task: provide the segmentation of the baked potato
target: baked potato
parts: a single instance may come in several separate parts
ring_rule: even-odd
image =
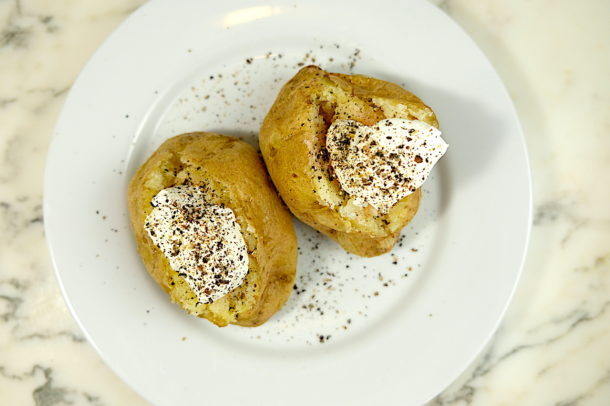
[[[140,255],[148,272],[170,297],[172,301],[178,304],[189,313],[209,320],[219,326],[234,324],[242,326],[257,326],[263,323],[282,307],[292,291],[296,269],[297,255],[296,238],[290,214],[279,198],[256,151],[247,143],[231,137],[210,133],[191,133],[173,137],[161,145],[139,169],[132,178],[128,190],[128,205],[132,228]],[[236,237],[245,243],[244,252],[248,260],[241,258],[246,266],[241,284],[215,300],[202,300],[184,273],[170,265],[171,255],[167,255],[157,240],[153,241],[149,223],[162,191],[174,190],[183,191],[189,188],[196,191],[192,196],[205,201],[206,207],[219,208],[232,215],[238,231]],[[198,259],[201,254],[194,247],[192,252]],[[183,241],[175,241],[179,247]],[[204,273],[210,271],[197,268]]]
[[[270,175],[281,196],[293,214],[305,223],[334,239],[347,251],[360,256],[371,257],[388,252],[396,242],[402,228],[408,224],[417,212],[421,196],[419,188],[393,205],[385,214],[368,205],[355,204],[354,199],[342,189],[329,162],[329,153],[326,147],[327,130],[337,120],[351,120],[369,127],[383,120],[396,118],[420,121],[438,129],[438,122],[434,112],[415,95],[393,83],[360,75],[329,73],[315,66],[306,66],[284,85],[261,125],[259,140],[263,157]]]

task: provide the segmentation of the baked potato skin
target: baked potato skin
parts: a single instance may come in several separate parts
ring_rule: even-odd
[[[250,145],[234,138],[212,133],[192,133],[176,136],[164,142],[139,169],[130,182],[128,192],[128,205],[132,226],[138,249],[146,268],[155,281],[170,295],[171,299],[193,314],[206,318],[219,326],[234,324],[245,326],[257,326],[263,323],[282,307],[292,291],[296,270],[297,252],[296,238],[290,214],[279,198],[256,151]],[[145,219],[152,210],[151,200],[160,190],[183,184],[205,186],[211,203],[224,204],[234,211],[248,248],[249,258],[249,272],[244,283],[224,297],[210,304],[197,304],[193,293],[183,279],[170,267],[167,259],[150,238],[144,228]]]
[[[396,204],[387,215],[379,215],[370,208],[360,209],[346,206],[347,197],[332,174],[329,164],[324,162],[326,131],[335,119],[352,119],[368,126],[387,118],[419,119],[438,128],[438,122],[433,111],[416,96],[396,84],[360,75],[349,75],[330,73],[315,66],[308,66],[303,68],[289,81],[284,85],[262,124],[259,137],[262,154],[271,177],[282,198],[295,216],[305,223],[334,239],[347,251],[360,256],[373,257],[390,251],[398,238],[401,229],[409,223],[418,210],[421,193],[419,189]]]

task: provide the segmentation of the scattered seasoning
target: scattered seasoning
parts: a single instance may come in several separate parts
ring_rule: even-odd
[[[337,245],[315,230],[298,231],[306,236],[299,235],[299,271],[290,297],[282,311],[282,317],[274,318],[257,329],[259,335],[247,335],[253,340],[314,345],[319,345],[321,335],[325,344],[331,337],[337,341],[356,326],[366,326],[366,319],[370,313],[377,312],[384,302],[374,299],[410,282],[404,264],[398,270],[390,266],[378,273],[379,268],[365,265],[366,260],[342,254],[338,255],[331,249]],[[315,63],[322,65],[333,64],[331,69],[345,72],[356,68],[362,57],[362,52],[335,44],[325,44],[324,48],[317,46],[300,55],[284,54],[270,49],[260,55],[244,57],[235,69],[218,72],[210,72],[188,88],[189,94],[182,94],[181,101],[185,106],[196,103],[192,112],[183,109],[179,117],[205,117],[212,125],[222,127],[229,123],[249,141],[256,144],[258,128],[273,100],[263,98],[257,90],[260,86],[271,88],[275,93],[300,67]],[[388,262],[404,263],[408,260],[400,250],[395,257],[387,258]],[[341,299],[350,295],[358,300],[356,306],[345,307]],[[310,328],[308,338],[294,334],[294,328]],[[329,150],[320,152],[320,159],[330,160]],[[405,240],[402,235],[397,242],[397,247],[404,247]],[[335,173],[331,171],[328,175],[332,182],[338,182]],[[303,121],[302,128],[312,124]],[[409,235],[419,234],[410,230]]]
[[[361,51],[359,49],[355,49],[348,59],[348,67],[350,72],[352,72],[356,65],[359,60],[361,59],[360,54]]]

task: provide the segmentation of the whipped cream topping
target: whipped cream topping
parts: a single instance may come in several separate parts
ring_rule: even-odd
[[[177,186],[161,190],[152,200],[153,211],[146,218],[144,226],[152,240],[168,259],[170,266],[184,278],[189,286],[197,296],[200,303],[210,303],[222,297],[242,284],[248,272],[248,256],[247,247],[233,211],[228,207],[207,203],[202,189],[194,186]]]
[[[422,121],[393,118],[380,121],[372,126],[367,126],[352,120],[335,120],[328,130],[326,145],[334,172],[343,190],[354,198],[355,203],[361,206],[370,205],[385,215],[397,202],[420,188],[429,175],[433,167],[447,150],[448,145],[444,142],[438,129]]]

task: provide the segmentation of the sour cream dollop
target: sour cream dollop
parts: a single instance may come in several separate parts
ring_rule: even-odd
[[[144,226],[151,239],[167,258],[171,267],[183,278],[196,295],[200,303],[210,303],[222,297],[242,284],[248,272],[248,256],[247,247],[233,211],[228,207],[207,203],[202,188],[193,186],[177,186],[161,190],[152,200],[151,204],[154,208],[146,218]]]
[[[433,167],[444,154],[448,146],[441,137],[441,131],[423,121],[394,118],[380,121],[372,126],[367,126],[352,120],[335,120],[328,130],[326,144],[333,170],[343,190],[354,198],[355,203],[362,206],[370,205],[384,215],[398,202],[421,187],[430,174]]]

